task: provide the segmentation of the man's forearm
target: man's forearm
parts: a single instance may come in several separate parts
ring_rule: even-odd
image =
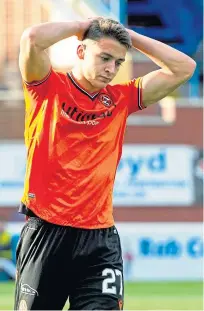
[[[32,27],[27,29],[24,34],[24,35],[29,37],[32,42],[39,48],[43,50],[48,48],[59,41],[65,39],[74,35],[78,35],[80,33],[81,29],[81,22],[79,21],[75,21],[71,22],[55,22],[43,23]]]
[[[141,52],[146,55],[152,60],[159,66],[164,69],[173,73],[173,74],[177,74],[186,72],[190,71],[193,66],[194,68],[196,64],[192,58],[181,52],[163,43],[145,36],[139,34],[131,30],[128,30],[132,40],[133,47],[137,49]]]

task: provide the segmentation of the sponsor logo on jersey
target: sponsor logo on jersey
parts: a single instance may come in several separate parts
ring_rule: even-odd
[[[63,102],[62,105],[61,115],[67,118],[68,120],[71,119],[74,121],[80,123],[78,124],[96,125],[100,122],[99,121],[108,117],[111,117],[113,113],[113,111],[116,107],[111,100],[111,105],[113,105],[110,110],[108,110],[101,112],[87,112],[82,110],[75,106],[69,106],[67,103]],[[107,103],[109,102],[106,97],[106,101],[104,99],[104,104],[105,102],[108,104],[106,105],[110,105]]]

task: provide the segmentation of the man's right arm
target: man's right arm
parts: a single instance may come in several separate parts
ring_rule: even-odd
[[[81,35],[90,24],[90,20],[82,22],[78,21],[70,22],[53,22],[40,24],[32,27],[25,30],[21,37],[20,48],[19,65],[22,77],[26,82],[30,82],[42,80],[49,72],[51,67],[50,61],[46,49],[59,41],[75,35],[80,39]]]

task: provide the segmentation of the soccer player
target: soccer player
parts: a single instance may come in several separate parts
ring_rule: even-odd
[[[96,18],[85,21],[44,23],[25,30],[22,36],[20,46],[20,68],[22,76],[25,100],[25,142],[27,149],[27,161],[24,192],[20,209],[29,218],[23,229],[17,249],[17,266],[18,274],[16,284],[15,309],[24,310],[61,310],[69,296],[71,310],[96,310],[115,310],[123,308],[123,267],[120,241],[113,219],[112,196],[115,175],[122,151],[122,146],[127,117],[131,114],[148,106],[163,98],[191,77],[196,65],[190,57],[162,43],[139,34],[110,19]],[[125,59],[126,53],[132,46],[151,58],[161,68],[144,76],[120,85],[109,86]],[[81,42],[77,49],[77,61],[72,71],[67,73],[56,72],[51,65],[46,49],[57,42],[74,35],[78,36]]]

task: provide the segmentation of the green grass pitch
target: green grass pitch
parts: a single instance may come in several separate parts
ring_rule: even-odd
[[[202,282],[149,282],[141,283],[125,283],[125,302],[124,309],[127,310],[203,310],[203,286]],[[14,283],[13,282],[2,282],[0,285],[0,310],[13,310]],[[66,310],[69,306],[67,304],[64,309]]]

